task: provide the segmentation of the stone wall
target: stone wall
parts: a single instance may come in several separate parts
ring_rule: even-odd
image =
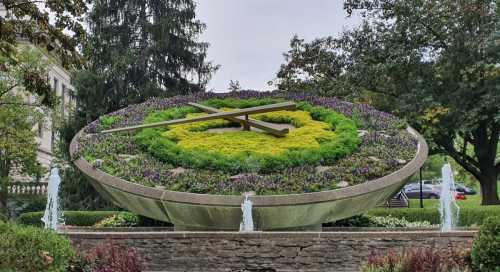
[[[358,271],[359,266],[371,252],[383,252],[405,248],[411,248],[427,246],[441,248],[464,248],[469,247],[476,232],[472,231],[463,231],[447,233],[432,231],[380,232],[257,232],[250,233],[220,232],[79,232],[75,230],[66,233],[75,246],[86,249],[107,240],[129,247],[134,247],[145,259],[147,271],[334,271]]]

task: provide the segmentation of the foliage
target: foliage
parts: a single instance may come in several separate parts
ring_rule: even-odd
[[[93,121],[98,116],[133,103],[141,102],[152,96],[168,96],[203,91],[206,84],[217,68],[205,60],[208,43],[197,41],[206,26],[195,17],[196,4],[191,0],[145,1],[134,2],[123,0],[110,2],[101,0],[94,1],[88,17],[89,37],[83,51],[89,62],[89,69],[76,74],[74,86],[77,90],[77,99],[87,122]]]
[[[0,223],[0,260],[0,270],[7,269],[12,269],[19,272],[46,271],[58,271],[62,272],[66,271],[68,264],[74,253],[72,248],[68,239],[51,231],[38,228],[10,224]]]
[[[201,122],[191,124],[171,126],[164,132],[160,129],[145,129],[136,136],[139,143],[155,156],[162,160],[175,165],[197,169],[214,169],[233,173],[244,172],[268,172],[308,164],[313,165],[319,162],[330,164],[342,157],[352,153],[358,143],[356,127],[353,121],[339,114],[321,107],[313,107],[307,104],[300,104],[299,111],[291,112],[284,111],[254,115],[253,118],[264,121],[278,123],[289,123],[297,127],[285,137],[279,139],[271,135],[254,132],[237,132],[217,133],[203,132],[207,129],[228,126],[229,122],[220,120]],[[188,108],[172,108],[174,109],[153,113],[145,119],[146,123],[163,121],[186,116],[179,114],[193,111]],[[227,106],[235,106],[227,102],[223,103]],[[252,107],[260,102],[253,104],[246,104]]]
[[[336,38],[328,37],[305,43],[296,37],[292,38],[292,49],[285,55],[287,61],[278,73],[278,86],[285,90],[309,90],[359,101],[366,101],[382,109],[390,111],[407,120],[425,136],[434,152],[443,153],[450,156],[479,181],[483,198],[483,204],[500,204],[496,182],[500,174],[500,162],[497,155],[500,132],[500,97],[499,84],[500,76],[498,63],[500,55],[499,45],[500,7],[495,0],[465,1],[434,1],[412,0],[407,1],[345,0],[345,7],[348,12],[358,11],[364,20],[359,27],[345,31]]]
[[[472,252],[472,262],[476,270],[482,272],[496,272],[500,271],[500,258],[499,260],[500,252],[500,215],[495,217],[490,217],[485,221],[481,227],[478,237],[474,241]]]
[[[11,220],[15,220],[18,216],[24,213],[40,211],[44,211],[46,207],[47,199],[45,195],[36,195],[18,196],[14,195],[9,197],[8,202],[8,216]]]
[[[73,226],[92,226],[106,218],[116,215],[120,213],[120,211],[63,211],[63,217],[66,225]],[[32,212],[21,214],[17,219],[18,224],[37,226],[43,226],[43,222],[40,220],[43,216],[43,211],[39,212]]]
[[[117,272],[141,272],[143,268],[142,259],[133,248],[126,248],[123,246],[116,245],[109,241],[106,243],[96,246],[88,251],[79,253],[73,262],[69,270],[71,272],[106,272],[110,271]]]
[[[394,209],[376,208],[368,212],[368,215],[375,216],[381,216],[385,217],[388,216],[398,218],[404,218],[408,221],[412,222],[421,221],[428,221],[431,225],[436,225],[440,224],[440,215],[438,209],[432,208],[416,208]],[[459,226],[476,226],[480,225],[489,217],[495,215],[500,215],[500,208],[496,206],[489,207],[479,206],[474,207],[461,207],[460,211]]]
[[[26,1],[1,0],[0,5],[6,10],[6,15],[0,18],[0,58],[7,58],[14,62],[17,61],[16,54],[19,38],[26,39],[31,43],[47,51],[55,53],[65,67],[81,67],[82,61],[77,48],[85,34],[84,28],[81,24],[81,17],[87,9],[85,0],[67,0],[47,1],[40,5],[39,1],[30,0]],[[36,88],[28,90],[35,93]]]
[[[139,147],[134,133],[106,134],[102,135],[94,133],[103,129],[99,119],[88,125],[85,130],[92,137],[83,137],[79,139],[81,148],[76,156],[82,155],[97,168],[109,174],[134,182],[149,186],[163,186],[167,189],[177,191],[211,194],[238,194],[252,190],[258,194],[281,194],[313,192],[338,188],[338,184],[343,181],[350,185],[358,184],[388,174],[400,168],[415,156],[416,144],[415,138],[402,129],[405,124],[391,115],[377,111],[365,105],[345,103],[336,99],[299,94],[255,92],[242,91],[225,94],[203,93],[187,96],[178,96],[168,99],[153,99],[147,102],[128,107],[107,116],[120,116],[117,122],[113,124],[113,128],[142,123],[150,116],[164,120],[179,118],[194,113],[194,108],[184,106],[189,102],[202,102],[216,108],[242,108],[288,100],[306,102],[300,103],[299,107],[313,106],[308,110],[326,108],[310,115],[314,118],[327,118],[329,111],[339,113],[353,120],[359,128],[364,130],[358,149],[352,154],[339,159],[331,164],[320,162],[323,168],[315,168],[317,164],[288,168],[284,170],[265,173],[244,173],[234,176],[226,171],[218,171],[209,169],[201,170],[191,169],[197,163],[190,163],[180,174],[173,171],[175,164],[161,161]],[[248,169],[260,170],[262,165],[254,160],[246,160]],[[201,160],[211,160],[211,157],[195,157]],[[166,140],[158,133],[156,139]],[[148,130],[144,130],[138,134],[144,134]]]
[[[361,215],[351,217],[334,222],[331,226],[338,227],[374,227],[397,228],[428,228],[432,226],[429,221],[409,221],[404,218],[400,218],[389,216],[381,216]]]
[[[404,218],[396,218],[389,216],[384,217],[380,217],[374,216],[375,217],[371,217],[371,219],[373,223],[376,227],[381,227],[394,228],[398,227],[415,228],[426,228],[431,227],[431,224],[427,221],[417,221],[411,222],[407,220],[403,217]]]
[[[333,93],[338,97],[348,98],[352,93],[350,85],[345,83],[343,77],[343,70],[345,66],[344,59],[336,51],[339,47],[336,39],[329,37],[316,39],[307,44],[304,39],[301,39],[295,34],[290,41],[290,50],[284,54],[286,64],[281,65],[277,74],[277,78],[269,83],[275,85],[280,90],[299,92],[316,93],[320,95],[329,95]]]
[[[102,198],[99,194],[89,182],[85,176],[71,163],[72,160],[69,155],[69,146],[71,141],[74,136],[85,124],[83,118],[75,117],[78,113],[72,113],[68,121],[64,123],[58,128],[59,134],[59,138],[57,151],[57,158],[55,162],[59,165],[61,181],[60,188],[60,203],[63,210],[87,210],[91,211],[98,210],[115,210],[118,208]]]
[[[33,177],[39,179],[45,170],[37,160],[37,152],[38,144],[35,140],[35,132],[32,128],[43,122],[44,118],[43,111],[45,105],[53,105],[53,99],[48,96],[43,96],[47,90],[46,86],[31,95],[35,101],[33,105],[25,101],[22,91],[24,86],[29,90],[30,84],[41,85],[37,82],[45,76],[46,72],[43,61],[41,61],[41,55],[34,50],[24,49],[17,56],[17,62],[14,66],[11,61],[4,62],[4,59],[0,58],[0,167],[0,213],[5,211],[7,204],[7,188],[10,175],[15,174]]]
[[[361,268],[361,272],[427,272],[431,271],[440,272],[472,272],[470,262],[470,253],[467,251],[447,250],[428,248],[418,248],[416,249],[405,249],[402,253],[398,253],[391,251],[386,254],[373,254],[369,257],[367,262]]]
[[[100,119],[101,126],[105,129],[110,128],[117,122],[121,119],[120,118],[119,116],[102,116]]]
[[[131,213],[125,212],[120,212],[120,213],[112,215],[112,216],[105,218],[98,222],[93,226],[97,227],[133,227],[138,225],[139,223],[139,217],[136,215]]]

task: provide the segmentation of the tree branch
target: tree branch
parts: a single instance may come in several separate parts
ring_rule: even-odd
[[[466,170],[472,174],[476,179],[481,180],[482,175],[480,169],[479,169],[475,166],[465,162],[459,154],[453,152],[449,152],[447,149],[446,152],[450,156],[459,164]]]
[[[50,1],[37,0],[39,1],[30,1],[20,2],[15,4],[9,5],[5,5],[6,10],[19,7],[25,5],[32,4],[43,3],[47,3]]]
[[[12,86],[8,88],[4,91],[0,93],[0,97],[1,97],[18,86],[17,82],[16,84],[15,84]]]
[[[34,104],[26,103],[22,102],[24,103],[10,102],[0,102],[0,106],[3,105],[14,105],[23,106],[36,107],[40,107],[43,105],[39,104]]]

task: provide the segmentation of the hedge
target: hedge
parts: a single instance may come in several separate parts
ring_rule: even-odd
[[[481,228],[478,236],[475,240],[473,244],[472,253],[472,262],[476,272],[488,272],[493,271],[497,272],[500,271],[500,217],[496,217],[491,217],[486,220],[484,224]]]
[[[411,222],[418,221],[427,221],[433,224],[440,224],[440,214],[438,209],[430,208],[394,208],[390,209],[386,208],[377,208],[368,212],[369,215],[376,216],[389,216],[399,218],[404,218]],[[459,222],[459,226],[477,226],[482,225],[487,218],[491,216],[500,216],[500,206],[479,206],[477,207],[464,207],[460,208]]]
[[[0,221],[0,271],[10,271],[23,272],[42,271],[65,272],[74,254],[73,250],[68,239],[52,231],[33,227],[2,223]]]
[[[73,226],[92,226],[104,219],[109,218],[115,215],[122,214],[133,216],[137,216],[139,222],[135,222],[137,227],[163,227],[172,226],[172,224],[145,217],[140,215],[136,215],[132,213],[124,211],[65,211],[64,216],[65,224]],[[17,221],[19,224],[37,226],[42,227],[44,223],[40,220],[43,216],[43,212],[28,212],[30,213],[25,213],[18,217]]]
[[[66,225],[81,226],[92,226],[96,223],[104,219],[112,216],[116,214],[120,213],[120,211],[64,211],[64,220]],[[28,212],[30,213],[25,213],[19,216],[17,220],[18,224],[37,226],[43,226],[43,222],[40,220],[43,216],[44,212]]]

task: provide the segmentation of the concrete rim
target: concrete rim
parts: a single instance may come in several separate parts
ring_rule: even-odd
[[[418,146],[416,154],[414,158],[400,169],[388,175],[361,184],[339,189],[318,192],[297,194],[279,195],[250,196],[254,207],[265,207],[298,205],[327,202],[349,198],[379,191],[388,186],[394,185],[411,177],[424,163],[427,158],[428,152],[428,146],[425,140],[417,131],[410,127],[406,130],[418,140]],[[244,200],[244,196],[199,194],[184,192],[178,192],[149,187],[131,182],[108,174],[95,168],[91,165],[82,157],[78,157],[74,162],[75,166],[87,177],[99,183],[127,193],[155,200],[199,205],[239,207]],[[70,146],[70,154],[72,158],[77,152],[79,144],[78,140],[86,128],[82,128],[75,136],[72,140]]]

